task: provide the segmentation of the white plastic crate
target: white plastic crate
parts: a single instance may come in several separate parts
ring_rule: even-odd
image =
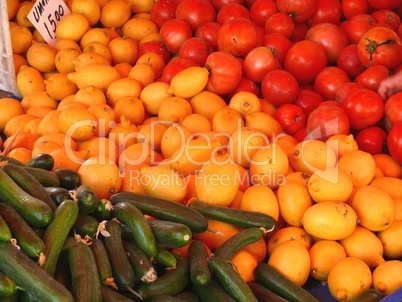
[[[12,50],[10,33],[8,15],[7,9],[7,5],[6,1],[1,0],[0,3],[0,20],[1,24],[0,31],[0,90],[7,92],[15,96],[20,97],[20,94],[17,88],[16,81]]]

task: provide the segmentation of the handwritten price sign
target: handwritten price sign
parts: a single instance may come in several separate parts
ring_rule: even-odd
[[[69,9],[63,0],[37,0],[27,17],[31,21],[34,26],[39,32],[47,43],[52,46],[56,43],[56,28],[58,23],[62,17],[70,13]]]

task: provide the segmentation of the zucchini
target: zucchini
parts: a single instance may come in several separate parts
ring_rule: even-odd
[[[318,302],[318,300],[306,290],[292,282],[272,266],[266,263],[259,263],[254,271],[255,282],[260,284],[264,286],[273,292],[282,297],[292,302]]]
[[[151,301],[156,297],[160,295],[164,295],[173,296],[178,294],[184,290],[188,283],[189,279],[189,264],[187,259],[180,255],[174,254],[177,264],[175,269],[166,270],[162,275],[160,275],[156,281],[149,283],[138,283],[138,286],[135,288],[138,294],[142,297],[143,301]]]
[[[197,233],[201,233],[207,230],[208,226],[208,223],[205,217],[198,212],[180,203],[142,194],[138,194],[133,192],[119,192],[111,196],[110,199],[113,205],[122,201],[128,201],[134,205],[143,213],[157,219],[181,223],[189,227],[192,232]]]
[[[153,260],[155,263],[167,268],[175,268],[177,264],[177,260],[173,253],[164,247],[160,246],[157,246],[157,253],[153,259]]]
[[[241,277],[232,265],[227,261],[218,257],[214,257],[208,260],[208,264],[212,271],[213,276],[217,281],[225,290],[232,298],[239,302],[259,302],[255,296],[248,285]]]
[[[189,207],[197,211],[206,217],[206,218],[213,219],[228,223],[237,226],[244,228],[255,227],[264,229],[268,232],[274,231],[276,227],[277,221],[272,217],[266,214],[262,213],[254,212],[221,206],[212,204],[197,200],[189,202]]]
[[[285,299],[276,294],[264,286],[260,284],[253,282],[247,284],[249,285],[249,286],[257,298],[259,302],[287,302],[289,301]]]
[[[150,226],[148,222],[145,218],[143,213],[134,205],[128,202],[123,201],[113,205],[112,216],[123,222],[130,230],[136,244],[147,256],[149,258],[155,257],[157,250],[157,245],[155,237]]]
[[[70,236],[71,235],[79,234],[82,238],[89,237],[91,238],[95,236],[98,230],[99,223],[93,216],[85,214],[78,214],[78,215],[70,232]]]
[[[123,241],[123,246],[130,262],[138,279],[144,282],[154,282],[157,278],[157,272],[153,265],[151,261],[145,254],[145,253],[134,244],[127,241]]]
[[[26,166],[30,167],[39,168],[50,171],[53,169],[54,165],[54,158],[50,154],[44,153],[40,153],[31,158],[26,164]]]
[[[81,181],[78,172],[68,168],[59,168],[55,170],[52,171],[58,176],[60,182],[59,186],[68,190],[73,190],[77,188],[81,185]]]
[[[157,242],[157,243],[170,248],[179,248],[189,244],[192,238],[192,233],[190,229],[185,224],[169,221],[164,221],[156,219],[148,220],[148,224],[149,224]]]
[[[101,238],[94,238],[90,247],[94,256],[98,271],[99,277],[101,283],[114,288],[118,288],[114,281],[112,269],[108,255],[106,249],[104,242]]]
[[[44,187],[47,193],[51,198],[57,206],[59,205],[65,200],[71,199],[72,197],[70,194],[69,190],[59,187]]]
[[[192,290],[198,297],[200,301],[201,302],[236,302],[218,283],[218,282],[212,279],[210,283],[208,285],[204,286],[198,286],[194,284],[192,286]]]
[[[104,284],[101,284],[101,293],[103,301],[104,302],[133,302],[135,301],[123,295],[111,288]]]
[[[211,279],[211,273],[209,269],[208,262],[208,252],[205,246],[201,241],[196,240],[191,242],[188,251],[188,256],[190,267],[190,278],[193,284],[202,287],[206,286],[210,283]]]
[[[78,207],[76,203],[72,200],[65,200],[58,206],[54,214],[54,218],[47,228],[43,236],[43,241],[45,245],[45,252],[44,252],[46,259],[45,263],[43,265],[43,269],[52,276],[54,276],[54,274],[61,250],[71,229],[73,226],[78,215]]]
[[[37,234],[25,221],[17,211],[11,206],[5,203],[0,202],[0,214],[4,220],[7,224],[11,232],[13,238],[15,238],[22,251],[24,251],[28,256],[37,261],[43,262],[45,257],[44,253],[45,249],[45,245],[43,241]]]
[[[12,236],[11,232],[7,224],[2,217],[0,213],[0,241],[2,241],[7,242],[11,240]]]
[[[263,237],[264,233],[261,229],[255,227],[251,227],[242,230],[238,233],[228,239],[217,248],[214,252],[214,256],[226,260],[231,260],[236,253],[242,248],[249,244],[259,241]]]
[[[70,191],[74,199],[77,203],[79,208],[79,213],[82,214],[90,214],[94,212],[98,206],[99,200],[96,194],[89,186],[85,185],[80,185],[76,190]]]
[[[95,259],[89,246],[82,242],[78,242],[68,248],[68,259],[72,280],[72,293],[76,301],[81,301],[102,302],[101,287]]]
[[[14,280],[13,280],[8,276],[2,272],[0,270],[0,302],[2,298],[10,297],[14,295],[17,292],[18,288]]]
[[[376,302],[380,301],[384,298],[383,294],[379,291],[373,288],[371,288],[366,290],[365,290],[358,294],[353,301],[354,302]]]
[[[51,208],[43,201],[30,195],[23,190],[3,169],[0,169],[0,200],[14,207],[18,212],[31,227],[38,228],[46,227],[50,223],[53,218],[53,212]]]
[[[20,166],[12,164],[6,164],[1,167],[14,181],[19,186],[26,192],[32,196],[41,200],[48,204],[50,208],[54,211],[57,206],[53,200],[46,191],[44,187],[37,181],[35,177],[34,177]]]
[[[68,302],[74,302],[74,299],[71,293],[63,286],[41,268],[21,250],[16,247],[10,242],[0,242],[0,270],[14,280],[18,286],[22,288],[29,293],[32,297],[41,301]]]
[[[33,176],[45,187],[59,187],[60,185],[60,181],[56,174],[53,171],[49,171],[44,169],[32,167],[22,166],[23,168]]]

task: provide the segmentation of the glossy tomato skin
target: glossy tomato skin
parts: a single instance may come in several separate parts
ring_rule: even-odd
[[[178,57],[188,59],[193,61],[200,66],[204,66],[206,59],[210,53],[212,53],[214,50],[211,44],[205,40],[201,38],[197,37],[191,37],[182,43],[179,49],[178,53]]]
[[[217,14],[216,21],[220,24],[222,24],[229,20],[236,18],[245,18],[250,19],[250,13],[248,9],[244,6],[238,3],[228,3],[222,7],[218,12]]]
[[[365,14],[369,12],[369,7],[367,1],[368,0],[342,0],[341,4],[342,8],[342,14],[345,19],[349,19],[358,14]]]
[[[176,10],[177,7],[180,1],[181,0],[158,0],[152,7],[150,13],[151,20],[160,28],[163,24],[167,20],[175,18]]]
[[[371,126],[373,126],[381,120],[383,116],[384,112],[384,103],[381,97],[375,92],[369,89],[363,88],[358,89],[345,98],[342,104],[342,107],[345,111],[349,117],[350,123],[351,128],[358,130]]]
[[[380,84],[382,80],[383,80],[389,76],[390,72],[388,68],[382,65],[373,65],[375,66],[368,67],[355,78],[354,81],[363,87],[370,89],[374,91],[377,91]]]
[[[320,94],[325,101],[330,100],[334,100],[336,91],[340,86],[351,81],[346,72],[342,69],[338,67],[334,66],[328,66],[321,70],[317,75],[314,82],[314,91]]]
[[[357,44],[353,43],[355,44],[350,44],[343,48],[339,54],[339,55],[336,62],[336,66],[344,70],[347,74],[351,80],[353,80],[360,74],[365,70],[365,68],[361,62],[358,56],[357,51]]]
[[[367,152],[373,155],[375,154],[382,153],[384,149],[387,137],[387,134],[385,130],[377,126],[370,126],[359,131],[357,134],[355,139],[357,143],[360,150]]]
[[[244,0],[210,0],[210,1],[213,5],[214,6],[216,11],[219,12],[226,4],[233,3],[237,3],[243,5],[245,5],[246,4]]]
[[[310,18],[313,14],[315,10],[316,6],[316,1],[314,0],[277,0],[277,4],[279,11],[283,12],[287,14],[293,18],[295,22],[304,22]]]
[[[260,97],[261,92],[260,91],[260,86],[255,82],[251,80],[244,76],[242,76],[239,83],[235,89],[230,93],[228,94],[226,99],[228,99],[230,100],[233,96],[235,94],[238,92],[246,91],[254,94],[258,97]]]
[[[389,25],[395,30],[397,30],[401,22],[401,19],[399,15],[394,11],[387,9],[383,9],[381,10],[377,10],[372,13],[371,14],[377,24],[385,24]]]
[[[367,1],[369,5],[370,6],[376,10],[387,9],[392,9],[390,10],[397,8],[400,4],[401,6],[402,2],[401,0],[367,0]]]
[[[243,72],[247,78],[255,82],[261,83],[265,75],[270,71],[276,69],[282,69],[282,67],[276,58],[273,52],[270,48],[264,46],[260,46],[255,48],[248,53],[244,59],[243,64]]]
[[[146,53],[150,52],[154,52],[160,55],[163,59],[166,65],[169,60],[170,60],[171,56],[171,54],[166,47],[161,41],[156,40],[154,41],[149,41],[141,43],[139,43],[139,53],[138,55],[139,57]]]
[[[302,108],[306,116],[306,118],[308,118],[311,112],[315,110],[323,101],[323,99],[321,95],[314,91],[309,89],[300,89],[295,101],[294,102],[295,105],[297,105]]]
[[[341,23],[342,17],[342,6],[340,0],[316,0],[316,8],[313,14],[306,22],[310,27],[315,24],[327,22],[337,24]]]
[[[347,97],[356,90],[362,88],[362,86],[355,82],[349,82],[341,85],[338,88],[335,92],[334,100],[340,103],[344,103],[343,102],[346,98]]]
[[[279,122],[285,132],[291,135],[293,135],[300,130],[305,128],[306,124],[306,116],[303,110],[300,106],[293,104],[285,104],[278,107],[274,115],[275,119]]]
[[[394,125],[402,123],[402,92],[397,92],[388,98],[385,103],[385,110],[386,124],[388,128],[392,127]]]
[[[275,1],[273,0],[256,0],[249,8],[251,20],[255,22],[258,26],[265,26],[266,21],[269,16],[275,13],[279,12],[278,8]]]
[[[357,14],[351,18],[343,21],[340,24],[340,26],[344,31],[348,37],[349,41],[350,44],[354,43],[357,44],[365,33],[374,26],[375,22],[374,18],[371,15],[367,14]]]
[[[205,65],[209,71],[209,77],[206,88],[208,90],[217,94],[224,95],[228,94],[234,91],[239,84],[242,76],[242,66],[240,62],[236,57],[231,54],[227,52],[221,51],[215,51],[210,54],[207,58]]]
[[[163,82],[170,83],[172,78],[179,72],[185,69],[193,66],[197,66],[197,64],[193,61],[188,59],[176,57],[174,57],[167,63],[164,69],[160,78],[159,77],[159,81]]]
[[[283,34],[279,33],[270,33],[272,34],[265,35],[263,41],[263,46],[269,47],[274,54],[278,62],[279,62],[282,66],[287,52],[293,44],[291,40],[285,37]]]
[[[265,24],[264,29],[264,33],[266,34],[275,33],[279,33],[283,34],[286,38],[290,39],[293,36],[295,27],[295,23],[293,19],[287,14],[282,12],[277,12],[268,17]]]
[[[169,52],[173,53],[177,53],[182,43],[189,38],[192,37],[192,30],[190,25],[187,21],[178,19],[170,19],[166,21],[161,27],[159,32],[161,37],[161,40],[169,51]]]
[[[284,104],[288,104],[294,102],[299,92],[299,85],[295,77],[289,72],[285,70],[279,69],[275,69],[267,73],[263,79],[261,85],[261,92],[264,98],[274,106],[279,106]]]
[[[196,37],[202,38],[210,43],[214,50],[218,49],[217,39],[219,30],[221,26],[219,23],[212,21],[214,22],[207,22],[199,26],[194,35]]]
[[[184,20],[188,22],[193,32],[195,32],[198,27],[202,24],[206,22],[216,21],[216,13],[215,8],[212,3],[208,0],[181,0],[176,9],[176,18],[180,20]]]
[[[392,127],[388,133],[387,138],[387,148],[391,156],[400,164],[402,164],[402,124],[397,124]]]

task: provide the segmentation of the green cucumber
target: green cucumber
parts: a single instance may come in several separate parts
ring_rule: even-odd
[[[0,241],[2,241],[7,242],[11,240],[12,236],[11,232],[7,224],[2,217],[0,213]]]
[[[58,187],[45,187],[45,190],[47,193],[49,195],[56,205],[59,205],[65,200],[71,199],[73,197],[70,195],[70,191],[64,188]]]
[[[123,241],[123,246],[126,252],[128,258],[133,268],[138,279],[144,282],[154,282],[157,278],[157,272],[153,265],[151,261],[142,250],[132,243],[127,241]]]
[[[249,285],[249,286],[257,298],[259,302],[287,302],[289,301],[276,294],[264,286],[260,284],[253,282],[247,284]]]
[[[10,163],[15,164],[21,166],[25,166],[25,164],[19,160],[9,156],[4,155],[0,155],[0,162],[1,164]]]
[[[217,257],[209,258],[208,264],[212,271],[213,276],[217,281],[225,290],[232,298],[239,302],[259,302],[255,296],[248,285],[241,277],[232,265],[227,260],[221,259]]]
[[[208,262],[208,256],[209,258],[208,252],[204,244],[201,241],[195,240],[190,243],[188,251],[188,256],[190,267],[190,276],[192,284],[203,287],[208,285],[211,280],[211,273],[209,269]]]
[[[54,211],[57,206],[53,200],[46,191],[44,187],[39,183],[35,177],[34,177],[28,172],[20,166],[12,164],[6,164],[1,167],[14,181],[19,186],[26,192],[32,196],[41,200],[48,204],[50,208]]]
[[[354,302],[376,302],[381,301],[384,297],[381,292],[376,289],[372,288],[365,290],[358,294],[353,301]]]
[[[153,261],[157,264],[170,269],[171,268],[175,268],[177,264],[177,260],[174,254],[171,252],[166,248],[161,246],[157,246],[157,253],[153,259]]]
[[[255,227],[260,228],[264,228],[268,232],[273,231],[276,227],[277,221],[272,217],[266,214],[262,213],[254,212],[221,206],[208,203],[197,200],[189,202],[189,207],[197,211],[206,217],[210,219],[214,219],[244,228]]]
[[[78,215],[72,228],[71,227],[70,235],[74,235],[77,234],[81,236],[82,238],[89,237],[91,238],[95,236],[98,230],[99,224],[99,222],[93,216],[85,214],[78,214]]]
[[[166,270],[162,275],[160,275],[156,281],[149,283],[138,283],[138,286],[135,288],[138,294],[142,297],[143,301],[151,301],[156,297],[160,295],[176,295],[183,291],[187,285],[189,280],[189,264],[187,259],[180,255],[174,254],[177,261],[177,264],[175,269]]]
[[[189,244],[192,238],[192,233],[190,229],[185,224],[169,221],[164,221],[156,219],[153,219],[148,221],[149,224],[157,242],[157,243],[170,248],[179,248]]]
[[[0,301],[3,302],[24,302],[20,300],[20,294],[24,291],[18,291],[20,290],[16,291],[13,295],[6,297],[0,298]]]
[[[65,287],[70,290],[71,288],[72,280],[71,275],[68,258],[68,248],[66,251],[60,254],[57,264],[55,272],[54,277],[57,281]]]
[[[68,259],[72,280],[72,293],[76,301],[81,301],[102,302],[101,287],[95,259],[89,246],[82,242],[78,242],[68,248]]]
[[[199,300],[196,294],[192,292],[186,291],[187,292],[182,292],[174,296],[170,295],[161,295],[156,297],[151,301],[156,302],[199,302]]]
[[[94,212],[98,206],[99,200],[96,194],[89,186],[85,185],[80,185],[75,191],[71,191],[72,194],[78,205],[80,214],[90,214]]]
[[[53,212],[49,205],[48,205],[43,201],[30,195],[23,190],[3,169],[0,169],[0,200],[14,207],[18,212],[31,227],[38,228],[46,227],[50,223],[53,218]]]
[[[222,286],[218,284],[218,282],[212,279],[207,286],[200,286],[193,284],[192,286],[192,290],[198,297],[200,301],[201,302],[236,302],[225,290]]]
[[[120,192],[111,196],[110,200],[113,205],[122,201],[128,201],[134,205],[143,213],[157,219],[181,223],[189,227],[192,232],[197,233],[201,233],[207,230],[208,226],[208,222],[206,218],[198,212],[180,203],[175,202],[142,194],[138,194],[133,192]]]
[[[282,297],[292,302],[318,302],[318,300],[306,290],[288,279],[281,273],[269,264],[265,263],[259,263],[254,271],[255,282],[260,284],[266,287],[273,292]]]
[[[45,249],[45,245],[43,241],[37,234],[25,221],[22,217],[12,206],[2,202],[0,202],[0,214],[4,220],[7,224],[11,232],[13,238],[15,238],[19,247],[30,257],[36,261],[40,261],[41,264],[44,261],[45,257],[44,253]]]
[[[133,302],[135,301],[125,296],[113,289],[104,284],[102,284],[101,287],[101,293],[103,300],[103,302]]]
[[[97,207],[91,215],[101,222],[101,221],[110,219],[112,211],[112,205],[110,201],[106,199],[100,199]]]
[[[50,171],[53,169],[54,165],[54,158],[50,154],[44,153],[39,153],[30,159],[26,164],[26,166],[30,167],[39,168]]]
[[[2,272],[0,270],[0,302],[2,298],[4,298],[12,296],[16,293],[18,289],[17,285],[14,280],[13,280],[8,276]]]
[[[115,288],[118,288],[114,281],[112,269],[109,258],[104,242],[101,238],[94,238],[90,247],[94,256],[95,260],[98,270],[99,278],[102,284]]]
[[[59,186],[68,190],[73,190],[79,187],[81,183],[80,177],[78,173],[78,172],[68,168],[59,168],[55,170],[52,171],[58,176],[60,182]]]
[[[41,268],[21,250],[16,247],[10,242],[0,242],[0,270],[14,280],[18,286],[22,288],[35,298],[41,301],[58,302],[74,302],[74,299],[71,293],[63,286]]]
[[[128,202],[123,201],[113,205],[112,216],[123,222],[129,228],[136,244],[147,256],[148,258],[152,258],[156,255],[157,249],[157,245],[155,237],[150,226],[148,222],[145,218],[143,213],[134,205]]]
[[[33,167],[22,166],[23,168],[33,176],[45,187],[56,187],[60,186],[60,181],[56,174],[53,171],[49,171],[44,169]]]
[[[45,231],[43,237],[43,241],[45,245],[45,252],[44,252],[46,259],[43,265],[43,269],[52,276],[54,276],[54,274],[61,250],[64,244],[69,233],[75,222],[78,215],[78,207],[76,203],[72,200],[65,200],[59,205],[54,213],[54,218]]]
[[[251,227],[242,230],[238,233],[227,240],[218,247],[214,252],[214,256],[226,260],[231,260],[236,253],[242,248],[249,244],[259,241],[263,237],[264,233],[262,230],[256,227]]]

